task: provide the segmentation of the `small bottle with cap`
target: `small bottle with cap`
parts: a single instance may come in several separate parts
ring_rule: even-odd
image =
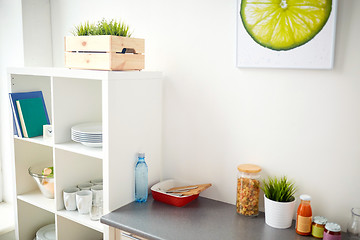
[[[331,223],[326,223],[323,238],[323,240],[341,240],[341,228],[339,224],[334,223],[330,222]]]
[[[309,195],[304,194],[299,197],[301,201],[297,211],[296,228],[296,232],[301,235],[311,235],[312,227],[312,209],[310,204],[311,198]]]
[[[313,237],[322,239],[323,238],[324,230],[325,226],[327,222],[327,219],[324,217],[320,216],[316,216],[313,218],[312,229],[312,235]]]
[[[148,167],[145,161],[145,153],[138,153],[138,160],[135,167],[135,201],[138,202],[145,202],[147,201],[148,193]]]

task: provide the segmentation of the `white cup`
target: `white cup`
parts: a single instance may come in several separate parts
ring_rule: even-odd
[[[90,181],[92,184],[97,185],[103,185],[103,179],[94,179]]]
[[[95,185],[91,187],[91,190],[93,194],[93,205],[102,205],[103,199],[103,186],[101,185]]]
[[[103,203],[103,186],[101,185],[95,185],[91,187],[91,190],[93,194],[93,199],[92,206],[90,214],[90,219],[93,220],[99,220],[102,215]]]
[[[81,190],[90,190],[91,188],[94,184],[93,184],[89,182],[85,182],[87,183],[78,184],[78,186],[77,187]]]
[[[81,214],[89,214],[92,204],[92,192],[89,190],[81,190],[76,193],[76,203],[78,211]]]
[[[63,195],[64,205],[66,210],[73,211],[77,209],[76,204],[76,194],[79,190],[78,188],[74,187],[68,187],[70,188],[65,188],[63,191]]]

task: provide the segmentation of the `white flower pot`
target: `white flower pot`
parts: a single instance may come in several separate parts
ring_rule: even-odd
[[[268,199],[264,194],[265,214],[265,220],[266,224],[274,228],[283,229],[288,228],[291,226],[293,218],[295,206],[296,201],[295,200],[291,202],[278,202]]]

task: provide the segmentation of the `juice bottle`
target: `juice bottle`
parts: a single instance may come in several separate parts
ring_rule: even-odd
[[[312,198],[308,195],[304,195],[306,194],[300,196],[301,201],[297,211],[296,228],[296,232],[301,235],[311,235],[312,219],[312,211],[310,203],[311,199]]]

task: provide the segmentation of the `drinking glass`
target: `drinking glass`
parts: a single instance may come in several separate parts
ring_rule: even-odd
[[[360,240],[360,208],[352,208],[351,212],[352,214],[351,220],[349,222],[347,228],[347,232],[351,240]]]

